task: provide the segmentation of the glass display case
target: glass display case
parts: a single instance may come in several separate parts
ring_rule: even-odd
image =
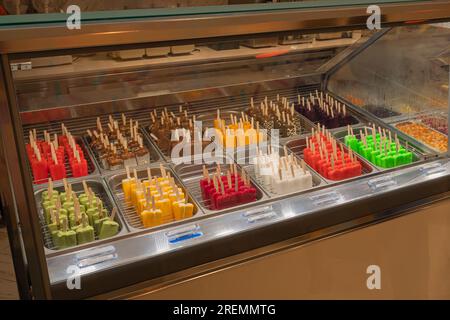
[[[61,26],[64,16],[49,15],[45,24],[26,17],[12,25],[10,20],[0,25],[0,51],[2,55],[1,125],[2,161],[10,183],[2,185],[9,215],[8,225],[16,236],[16,265],[24,267],[22,294],[42,298],[88,298],[118,290],[129,293],[142,283],[165,284],[174,273],[192,278],[198,270],[219,270],[228,266],[228,258],[301,236],[309,241],[395,216],[398,208],[411,208],[430,197],[448,197],[450,172],[448,146],[449,26],[441,23],[450,17],[450,4],[438,1],[381,1],[383,30],[366,30],[366,2],[310,3],[288,3],[247,6],[132,11],[127,13],[94,13],[86,17],[82,29],[72,34]],[[82,290],[72,290],[73,271],[81,277]],[[39,26],[43,35],[36,39],[30,35]],[[166,32],[144,32],[151,27]],[[111,14],[117,21],[104,23]]]

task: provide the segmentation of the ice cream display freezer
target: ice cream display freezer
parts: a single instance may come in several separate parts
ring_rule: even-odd
[[[276,253],[297,256],[277,280],[283,285],[309,279],[307,273],[331,257],[321,247],[374,227],[383,228],[394,220],[438,207],[444,211],[449,209],[450,169],[448,134],[448,67],[437,68],[433,62],[449,45],[450,28],[434,23],[450,19],[450,5],[444,1],[381,1],[383,30],[366,31],[366,1],[344,1],[332,8],[313,1],[302,3],[282,3],[199,8],[153,9],[122,12],[113,23],[98,24],[111,13],[85,13],[82,30],[70,32],[63,27],[65,15],[42,16],[52,27],[19,16],[21,27],[10,20],[0,24],[1,83],[0,100],[1,120],[0,166],[6,177],[1,186],[19,287],[23,298],[161,298],[171,294],[177,298],[187,298],[188,286],[197,287],[192,297],[205,297],[199,282],[233,273],[235,283],[253,278],[255,282],[235,297],[264,297],[264,272],[252,273],[244,268],[254,265],[256,271],[286,263]],[[343,31],[363,30],[361,38],[330,39],[304,44],[281,44],[264,48],[241,47],[208,54],[203,49],[217,42],[250,42],[270,36],[281,39],[288,33],[303,34]],[[131,61],[102,60],[108,52],[177,45],[196,45],[188,56]],[[74,58],[71,66],[49,66],[22,70],[20,65],[35,57],[50,57],[71,54]],[[294,298],[326,297],[326,285],[310,283],[311,290],[288,290]],[[227,284],[219,281],[210,297],[234,297]],[[304,248],[317,248],[315,259],[305,266]],[[81,288],[71,286],[74,276],[80,278]],[[33,32],[38,26],[42,31],[38,40]],[[347,19],[331,18],[334,11]],[[148,34],[148,28],[166,31]],[[405,237],[412,227],[404,223]],[[291,276],[297,267],[304,272]],[[272,297],[287,297],[275,291]],[[425,254],[410,258],[425,259]]]

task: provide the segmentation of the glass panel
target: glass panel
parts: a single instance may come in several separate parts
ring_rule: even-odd
[[[317,73],[318,69],[339,53],[361,39],[361,30],[315,34],[291,34],[266,38],[252,38],[223,42],[212,42],[178,46],[155,47],[131,50],[123,50],[38,58],[31,58],[31,69],[12,71],[16,83],[21,111],[27,111],[103,102],[113,100],[143,98],[213,88],[260,83],[273,80],[293,79],[303,76]],[[13,61],[13,65],[20,66],[23,61]]]
[[[415,138],[421,134],[410,131],[422,131],[434,139],[441,140],[446,145],[446,141],[423,127],[430,127],[437,132],[448,134],[447,117],[449,81],[449,72],[450,52],[448,40],[450,36],[449,24],[430,25],[410,26],[393,28],[336,72],[331,78],[328,85],[329,90],[342,97],[368,112],[390,123],[398,129],[407,132]],[[447,148],[443,146],[433,148],[442,151]],[[429,138],[419,138],[422,143]]]

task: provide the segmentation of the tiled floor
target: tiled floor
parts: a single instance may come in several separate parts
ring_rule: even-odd
[[[0,300],[11,299],[18,299],[19,297],[15,277],[13,265],[11,257],[8,239],[7,233],[5,227],[0,227]]]

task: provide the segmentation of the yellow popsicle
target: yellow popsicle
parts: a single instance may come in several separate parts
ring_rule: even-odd
[[[131,191],[131,185],[134,181],[134,179],[133,179],[129,178],[131,179],[126,179],[122,180],[122,187],[124,194],[125,201],[130,201]]]
[[[144,227],[151,227],[155,226],[160,225],[163,223],[162,218],[162,214],[161,210],[157,209],[155,210],[149,209],[151,210],[144,210],[141,214],[142,224],[143,222]]]

